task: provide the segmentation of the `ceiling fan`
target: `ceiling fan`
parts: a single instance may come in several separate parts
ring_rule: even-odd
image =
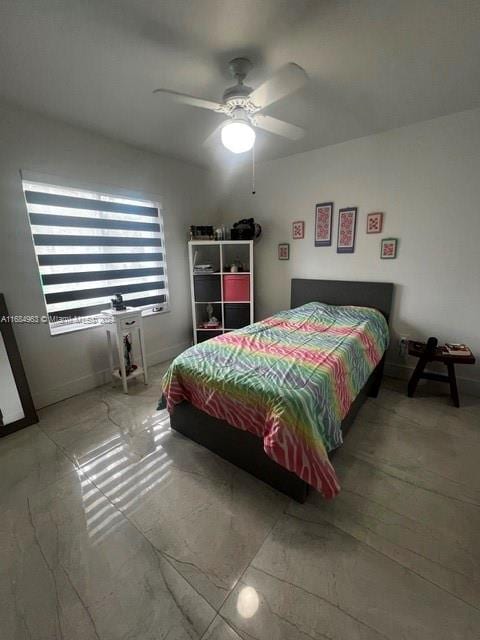
[[[161,88],[154,90],[153,93],[165,93],[177,101],[188,105],[206,109],[225,115],[228,119],[219,125],[205,142],[209,142],[216,137],[220,129],[222,144],[233,153],[242,153],[251,149],[255,142],[255,127],[292,140],[299,140],[304,134],[304,129],[261,113],[267,107],[298,89],[307,82],[307,73],[295,63],[288,63],[281,68],[269,79],[255,89],[244,84],[244,80],[253,66],[250,60],[240,56],[230,61],[229,68],[237,83],[225,91],[220,103]]]

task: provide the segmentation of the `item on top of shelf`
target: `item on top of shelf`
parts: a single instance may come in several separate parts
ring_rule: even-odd
[[[314,245],[317,247],[322,246],[331,246],[332,238],[333,203],[334,202],[326,202],[322,203],[316,204],[315,209]]]
[[[397,254],[397,246],[398,240],[395,238],[383,238],[381,241],[381,259],[395,259]]]
[[[213,226],[209,225],[205,225],[201,226],[197,225],[190,225],[190,240],[210,240],[214,239],[214,230]]]
[[[366,233],[370,234],[381,233],[383,226],[383,212],[373,212],[368,214],[367,215],[367,226]]]
[[[445,348],[448,354],[454,356],[460,356],[471,357],[472,353],[470,349],[463,343],[445,343]]]
[[[347,207],[339,210],[337,245],[337,253],[353,253],[354,251],[356,226],[357,207]]]
[[[121,294],[117,293],[114,298],[111,299],[111,307],[116,311],[122,311],[127,309],[127,307],[124,302]]]
[[[262,229],[260,225],[255,223],[253,218],[241,220],[234,224],[230,234],[232,240],[250,240],[258,238],[261,234]]]

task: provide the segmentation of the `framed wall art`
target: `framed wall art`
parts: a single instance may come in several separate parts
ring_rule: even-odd
[[[357,207],[349,207],[347,208],[343,208],[339,210],[337,245],[337,253],[353,253],[354,251],[356,227]]]
[[[13,329],[3,295],[0,293],[0,437],[8,434],[30,425],[38,421],[20,356],[13,331]]]
[[[383,226],[383,212],[374,212],[367,215],[367,225],[366,234],[372,234],[381,233]]]
[[[397,252],[398,238],[383,238],[381,241],[381,256],[380,254],[381,259],[395,259],[397,256]]]
[[[287,243],[280,243],[278,246],[278,259],[281,260],[289,260],[289,244]]]
[[[292,238],[295,239],[303,239],[304,237],[305,225],[304,221],[296,221],[292,223]]]
[[[333,207],[333,202],[318,203],[315,208],[315,223],[314,242],[315,246],[330,246],[332,241],[332,229]]]

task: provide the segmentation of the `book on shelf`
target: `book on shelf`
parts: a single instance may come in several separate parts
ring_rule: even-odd
[[[455,356],[463,356],[470,357],[472,354],[471,350],[463,343],[445,343],[445,349],[448,355]]]
[[[214,268],[213,265],[209,264],[201,264],[199,265],[195,265],[194,268],[194,273],[209,273],[214,272]]]

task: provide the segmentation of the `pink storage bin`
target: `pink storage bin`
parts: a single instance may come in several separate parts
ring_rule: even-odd
[[[236,273],[234,274],[225,274],[223,277],[223,293],[225,302],[250,301],[250,276],[247,274]]]

